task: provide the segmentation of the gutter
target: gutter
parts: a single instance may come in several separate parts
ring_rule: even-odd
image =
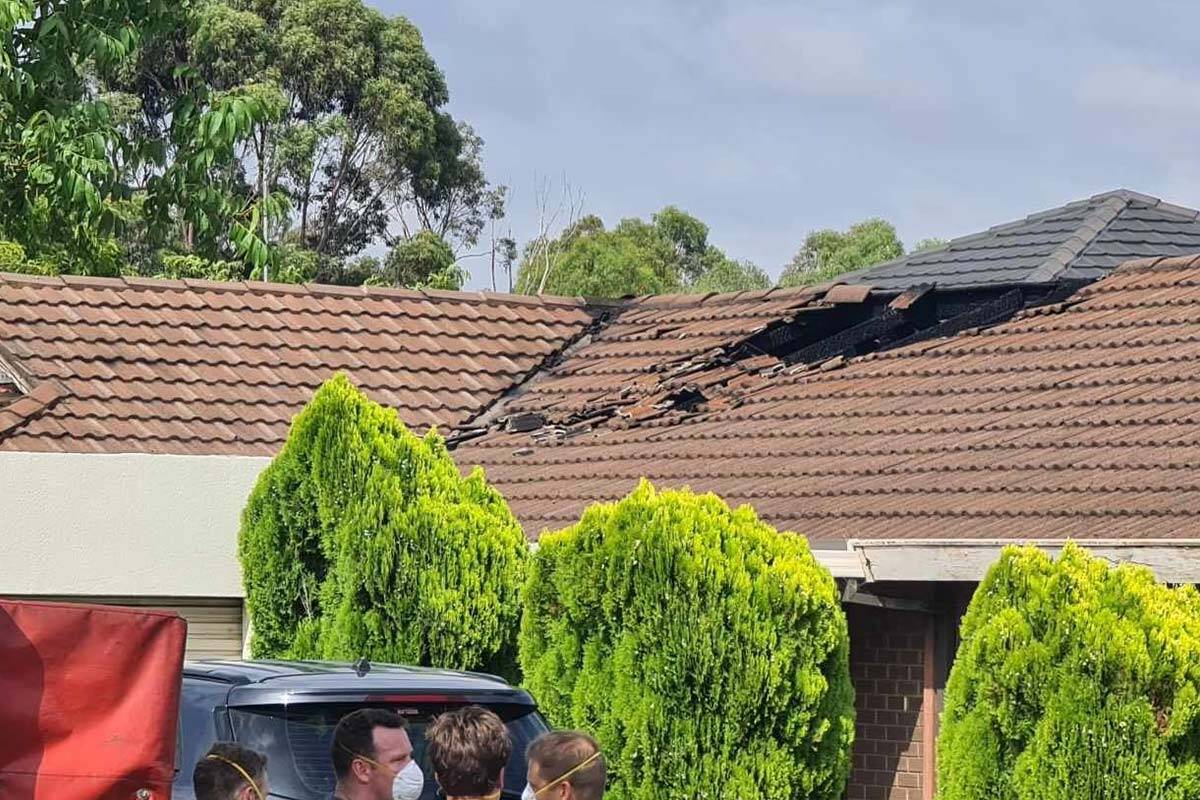
[[[962,540],[911,539],[907,540],[851,540],[848,545],[860,564],[862,581],[869,583],[884,581],[943,582],[980,582],[1006,547],[1012,545],[1030,545],[1039,547],[1056,557],[1067,542],[1061,539],[996,539]],[[1092,539],[1074,541],[1092,555],[1106,560],[1115,565],[1129,563],[1149,567],[1160,581],[1172,584],[1200,583],[1200,539],[1151,539],[1133,540]]]

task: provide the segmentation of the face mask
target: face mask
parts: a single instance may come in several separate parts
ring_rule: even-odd
[[[411,760],[404,768],[394,775],[392,790],[393,800],[418,800],[423,790],[424,784],[424,774],[415,760]],[[391,768],[367,756],[343,748],[349,754],[370,764],[379,769],[392,772]]]
[[[408,764],[396,775],[393,782],[392,793],[394,800],[418,800],[424,788],[424,775],[416,761],[410,760]]]
[[[521,796],[521,800],[536,800],[537,796],[531,785],[527,784],[523,791]]]

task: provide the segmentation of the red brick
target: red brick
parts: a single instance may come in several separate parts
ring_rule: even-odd
[[[850,661],[852,673],[855,677],[856,705],[859,710],[853,771],[847,796],[848,800],[923,800],[921,788],[924,766],[921,756],[922,684],[924,677],[924,618],[910,613],[874,610],[852,609],[850,615],[852,636]]]

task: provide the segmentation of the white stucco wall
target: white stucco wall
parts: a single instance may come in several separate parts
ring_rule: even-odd
[[[62,595],[184,597],[243,597],[235,543],[241,512],[257,478],[271,459],[265,457],[191,456],[132,454],[116,455],[0,452],[0,595]],[[815,552],[838,577],[863,577],[858,555],[845,549]]]
[[[242,589],[235,549],[240,513],[259,473],[270,461],[262,457],[0,453],[0,594],[241,597]]]

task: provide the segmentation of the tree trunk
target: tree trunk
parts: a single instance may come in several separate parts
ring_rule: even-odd
[[[264,246],[268,244],[268,228],[267,201],[268,197],[267,186],[267,176],[269,168],[269,134],[268,125],[264,124],[262,135],[262,151],[259,160],[259,176],[261,199],[260,213],[261,223],[261,233]],[[263,282],[269,281],[269,260],[263,262]]]
[[[496,281],[495,260],[496,251],[495,228],[495,221],[493,217],[491,224],[491,243],[490,262],[491,284],[493,293],[497,291]]]

